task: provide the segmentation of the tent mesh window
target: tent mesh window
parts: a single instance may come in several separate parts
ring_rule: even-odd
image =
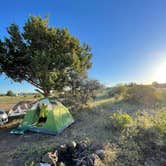
[[[42,122],[42,124],[46,122],[47,120],[48,109],[46,104],[42,103],[40,106],[39,104],[37,109],[39,118],[38,123],[41,124]]]

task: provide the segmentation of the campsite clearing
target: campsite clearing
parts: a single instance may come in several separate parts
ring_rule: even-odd
[[[23,135],[16,135],[10,134],[10,131],[18,125],[21,119],[21,117],[17,119],[11,119],[9,124],[0,129],[0,133],[1,137],[0,142],[0,160],[3,164],[3,166],[21,166],[26,164],[24,163],[30,163],[30,161],[40,161],[40,157],[61,145],[75,141],[76,142],[86,141],[87,142],[92,142],[97,145],[101,145],[105,147],[107,155],[106,162],[111,162],[114,166],[114,160],[118,166],[122,164],[129,165],[130,162],[133,165],[137,165],[141,163],[152,163],[156,164],[161,165],[166,163],[166,147],[160,142],[155,143],[157,134],[156,130],[151,130],[152,127],[148,125],[152,125],[150,117],[145,115],[144,112],[145,108],[130,104],[119,100],[109,99],[101,99],[91,104],[91,108],[80,111],[72,112],[75,122],[61,133],[61,134],[54,136],[28,132]],[[115,123],[114,127],[123,127],[123,122],[116,121],[119,117],[127,119],[130,115],[135,114],[133,117],[136,117],[137,113],[142,113],[137,117],[140,119],[133,119],[133,122],[137,122],[135,120],[141,121],[140,126],[138,127],[142,127],[140,131],[134,130],[135,123],[130,129],[130,127],[122,133],[116,128],[114,129],[111,122]],[[111,121],[110,117],[113,112],[117,112],[120,110],[123,112],[121,117],[121,114],[115,114],[113,120]],[[160,116],[160,110],[156,110]],[[124,113],[126,112],[130,113],[127,115]],[[133,135],[132,137],[128,137],[128,135]],[[106,164],[107,166],[112,164]]]
[[[0,153],[1,153],[0,157],[0,161],[5,164],[8,165],[10,164],[14,166],[18,164],[24,164],[25,160],[29,160],[30,155],[31,157],[35,157],[36,154],[40,154],[46,151],[62,144],[71,142],[72,141],[76,141],[87,140],[92,141],[92,140],[96,141],[100,140],[102,142],[106,140],[110,139],[110,135],[102,128],[104,127],[103,120],[104,117],[108,116],[107,112],[102,112],[102,110],[98,109],[97,110],[93,109],[95,110],[82,112],[74,115],[74,119],[76,119],[75,123],[68,128],[62,133],[56,136],[45,135],[41,134],[33,133],[29,132],[23,135],[16,135],[10,134],[11,129],[15,128],[18,125],[11,126],[8,128],[4,128],[0,130],[0,134],[2,139],[0,141],[0,148],[1,146]],[[101,116],[101,118],[97,117]]]

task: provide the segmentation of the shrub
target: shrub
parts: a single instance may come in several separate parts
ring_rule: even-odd
[[[166,143],[166,112],[164,109],[163,111],[159,111],[154,118],[154,124],[156,128],[160,135],[161,136],[159,136],[161,140],[165,145]]]
[[[147,106],[151,106],[155,104],[159,101],[159,93],[155,87],[147,85],[134,85],[130,87],[129,86],[124,97],[126,101],[131,102],[129,103],[135,104]]]
[[[7,90],[6,96],[14,96],[14,92],[10,90],[8,92]]]
[[[114,162],[116,160],[118,151],[115,145],[111,144],[106,144],[104,147],[104,164],[107,165],[112,165]]]
[[[138,113],[134,120],[135,122],[135,126],[137,126],[139,128],[147,129],[153,127],[154,123],[153,125],[153,116],[151,116],[147,113],[148,112],[143,111],[139,112],[139,115]]]
[[[42,94],[38,93],[37,92],[34,96],[34,98],[42,98],[44,96]]]
[[[118,97],[122,96],[126,93],[127,87],[128,86],[122,85],[118,85],[114,87],[109,90],[108,95],[110,97]]]
[[[119,149],[118,160],[112,165],[115,166],[134,166],[139,165],[139,161],[141,157],[141,150],[137,142],[132,139],[120,139],[119,142]]]
[[[164,110],[158,110],[160,111],[156,111],[155,116],[154,114],[153,122],[157,129],[161,132],[166,132],[166,111]]]
[[[121,131],[122,130],[129,126],[132,122],[133,120],[131,116],[126,113],[116,112],[117,113],[113,113],[109,118],[106,123],[106,128],[111,128],[116,129]]]

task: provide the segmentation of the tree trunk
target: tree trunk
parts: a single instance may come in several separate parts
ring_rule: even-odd
[[[44,98],[45,96],[46,98],[50,96],[50,90],[46,89],[44,91],[43,89],[44,94]]]

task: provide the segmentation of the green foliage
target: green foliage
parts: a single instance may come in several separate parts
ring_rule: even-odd
[[[161,150],[164,149],[166,145],[166,113],[165,109],[162,110],[149,110],[148,112],[142,111],[133,115],[133,118],[129,115],[125,113],[121,112],[111,114],[111,120],[107,123],[107,127],[109,126],[110,131],[111,131],[113,136],[112,145],[116,146],[116,156],[109,165],[118,166],[128,165],[132,165],[133,166],[142,164],[151,163],[151,165],[165,165],[165,155],[164,151]]]
[[[128,88],[125,95],[124,96],[124,100],[125,100],[133,104],[135,104],[147,106],[151,106],[156,104],[159,100],[159,94],[157,90],[157,89],[152,86],[146,85],[134,85],[130,87],[128,87]]]
[[[159,136],[163,143],[166,145],[166,111],[164,110],[160,111],[155,115],[155,116],[153,120],[155,126],[160,135]]]
[[[103,88],[103,86],[96,80],[91,80],[84,77],[83,77],[78,79],[78,78],[73,80],[71,83],[70,90],[66,92],[65,96],[66,104],[70,105],[68,106],[73,106],[77,108],[78,109],[83,107],[88,104],[89,101],[95,99],[97,91]]]
[[[137,142],[132,139],[127,139],[127,138],[123,136],[124,137],[120,137],[118,141],[119,141],[118,144],[117,151],[118,151],[117,155],[117,159],[115,160],[114,161],[111,166],[122,166],[127,165],[134,166],[139,165],[139,162],[142,156],[141,155],[141,150]]]
[[[64,86],[68,86],[69,82],[73,79],[73,74],[75,74],[76,72],[78,79],[81,75],[85,75],[87,70],[91,67],[91,62],[90,62],[92,55],[90,47],[86,44],[80,44],[79,40],[71,35],[67,29],[62,29],[48,26],[48,16],[44,19],[38,16],[30,16],[23,27],[23,31],[21,32],[17,24],[11,24],[7,30],[10,38],[5,38],[4,41],[0,41],[0,73],[4,73],[15,81],[20,81],[25,80],[32,84],[42,91],[45,96],[48,96],[51,90],[55,89],[60,90],[64,88]]]
[[[106,126],[106,128],[113,128],[115,130],[121,131],[127,127],[131,124],[133,120],[131,116],[126,113],[118,112],[116,112],[112,114],[107,121]]]
[[[38,93],[37,92],[34,96],[34,98],[42,98],[44,96],[42,94]]]
[[[140,129],[140,128],[147,129],[153,127],[154,123],[153,124],[154,118],[154,117],[149,115],[149,113],[145,111],[141,111],[137,113],[134,119],[135,125],[136,126]],[[155,112],[154,113],[155,115]]]
[[[110,97],[117,97],[115,98],[122,96],[126,93],[127,87],[128,86],[122,85],[118,85],[114,87],[109,90],[108,95]]]
[[[6,96],[15,96],[14,92],[12,90],[8,90],[10,91],[7,91]]]

